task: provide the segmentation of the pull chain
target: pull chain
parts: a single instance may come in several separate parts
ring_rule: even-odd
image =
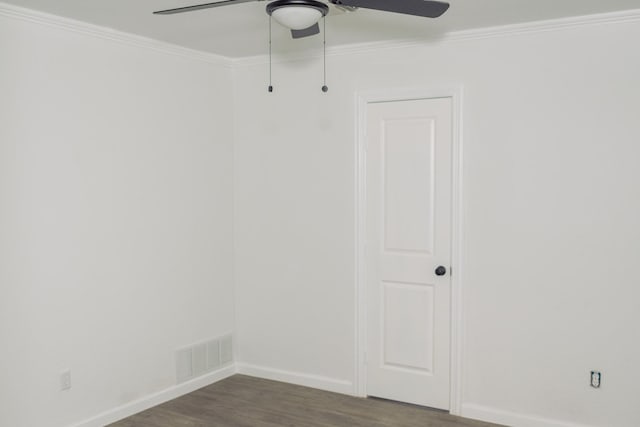
[[[269,83],[268,90],[270,93],[273,92],[272,79],[272,18],[270,14],[269,19]]]
[[[328,88],[326,84],[326,18],[327,17],[323,16],[323,68],[323,82],[322,91],[326,93],[328,90]]]

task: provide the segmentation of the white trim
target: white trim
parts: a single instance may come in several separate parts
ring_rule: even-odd
[[[231,122],[232,126],[231,145],[232,152],[231,173],[232,186],[231,203],[232,215],[231,219],[232,225],[232,252],[231,256],[232,274],[232,282],[231,280],[233,299],[233,335],[235,339],[233,341],[233,360],[240,360],[240,348],[239,317],[238,313],[240,304],[239,303],[237,280],[237,238],[237,222],[236,218],[237,208],[237,178],[236,173],[238,169],[236,161],[237,159],[237,148],[236,139],[238,122],[237,124],[238,99],[237,94],[238,90],[238,86],[237,82],[238,78],[237,73],[232,70],[230,73],[232,98]]]
[[[590,427],[586,425],[545,418],[532,415],[521,414],[497,409],[480,405],[466,403],[462,405],[462,411],[461,416],[468,418],[515,427]]]
[[[392,49],[407,48],[437,43],[462,41],[501,37],[511,37],[516,35],[555,31],[591,26],[640,22],[640,9],[631,10],[596,14],[490,27],[446,33],[440,38],[419,40],[413,39],[382,41],[342,45],[327,48],[327,56],[334,56],[360,54]],[[247,66],[268,63],[268,55],[262,55],[234,58],[189,48],[84,22],[0,2],[0,16],[36,23],[83,34],[116,42],[231,68],[238,66]],[[316,53],[303,52],[278,56],[273,59],[274,63],[297,61],[318,57]]]
[[[452,91],[453,113],[452,182],[451,264],[451,333],[450,337],[451,343],[450,410],[450,414],[459,415],[461,410],[463,383],[464,322],[463,295],[463,272],[464,250],[466,246],[464,230],[465,217],[464,188],[464,170],[463,119],[463,87],[462,86]]]
[[[241,363],[237,363],[237,373],[260,378],[283,382],[343,394],[352,395],[353,388],[353,384],[349,381],[342,380],[315,375],[306,374]]]
[[[364,274],[366,267],[366,229],[365,218],[366,196],[367,191],[366,182],[366,115],[369,96],[365,94],[355,93],[356,108],[356,131],[354,148],[355,152],[354,188],[356,200],[354,212],[355,236],[355,245],[354,300],[355,304],[354,311],[355,316],[354,323],[355,327],[354,394],[360,397],[366,397],[366,362],[365,355],[367,346],[366,337],[366,302],[362,295],[366,295],[366,278]]]
[[[408,48],[452,42],[478,40],[490,38],[510,37],[522,35],[574,29],[584,27],[616,24],[640,22],[640,9],[632,10],[546,20],[458,31],[447,33],[440,37],[432,39],[412,39],[370,42],[345,45],[331,46],[327,47],[327,56],[340,56],[371,53],[378,53],[382,50]],[[272,63],[282,63],[321,58],[317,52],[307,52],[283,54],[273,58]],[[249,66],[266,64],[269,60],[268,55],[258,55],[249,57],[229,58],[234,66]]]
[[[453,32],[446,35],[445,40],[450,41],[477,40],[489,38],[502,37],[511,37],[515,35],[531,34],[574,29],[585,27],[629,23],[640,22],[640,9],[620,11],[569,17],[498,26]]]
[[[100,26],[84,22],[8,4],[0,2],[0,16],[47,26],[119,43],[140,48],[147,49],[166,54],[177,56],[228,68],[232,68],[232,61],[226,57],[187,48],[173,44]]]
[[[182,396],[204,387],[212,384],[234,375],[236,372],[235,364],[186,382],[142,398],[107,411],[91,418],[73,425],[69,427],[101,427],[118,421],[146,410],[150,408]]]
[[[357,119],[355,148],[356,152],[355,191],[356,198],[355,221],[355,257],[356,261],[355,284],[355,373],[354,394],[361,397],[366,397],[366,370],[365,361],[366,339],[366,281],[365,277],[366,203],[366,113],[368,103],[416,99],[451,98],[453,102],[452,181],[452,231],[451,240],[452,244],[451,263],[452,270],[451,283],[451,343],[450,404],[449,413],[459,416],[462,397],[463,345],[462,299],[463,279],[462,257],[464,245],[463,232],[463,172],[462,115],[462,97],[463,91],[462,86],[456,88],[441,90],[435,90],[419,88],[406,88],[385,90],[365,91],[356,94],[356,115]]]

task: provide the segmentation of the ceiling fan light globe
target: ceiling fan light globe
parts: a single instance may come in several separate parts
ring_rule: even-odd
[[[290,5],[292,6],[280,7],[272,12],[272,17],[281,25],[292,30],[302,30],[310,27],[318,22],[322,16],[322,12],[314,8],[300,5]]]

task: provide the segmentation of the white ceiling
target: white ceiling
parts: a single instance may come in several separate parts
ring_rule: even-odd
[[[12,4],[164,41],[190,48],[234,58],[265,54],[268,47],[268,17],[265,12],[265,1],[227,6],[177,15],[160,16],[152,15],[152,11],[210,2],[205,0],[0,0]],[[451,8],[443,17],[436,20],[361,9],[352,13],[333,13],[326,18],[328,46],[401,39],[429,39],[448,32],[485,27],[640,8],[640,0],[450,0]],[[317,36],[296,40],[291,39],[288,31],[274,23],[273,34],[273,48],[275,52],[294,52],[321,45],[321,38]]]

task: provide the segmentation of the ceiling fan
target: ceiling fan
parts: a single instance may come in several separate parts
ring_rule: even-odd
[[[290,29],[293,38],[300,38],[314,35],[320,32],[318,21],[329,12],[329,4],[316,0],[276,0],[267,3],[266,12],[282,25]],[[426,0],[328,0],[332,5],[343,10],[351,11],[361,8],[432,18],[438,18],[447,11],[450,5],[446,2]],[[223,0],[216,2],[190,6],[158,11],[153,14],[168,15],[224,6],[263,0]]]

